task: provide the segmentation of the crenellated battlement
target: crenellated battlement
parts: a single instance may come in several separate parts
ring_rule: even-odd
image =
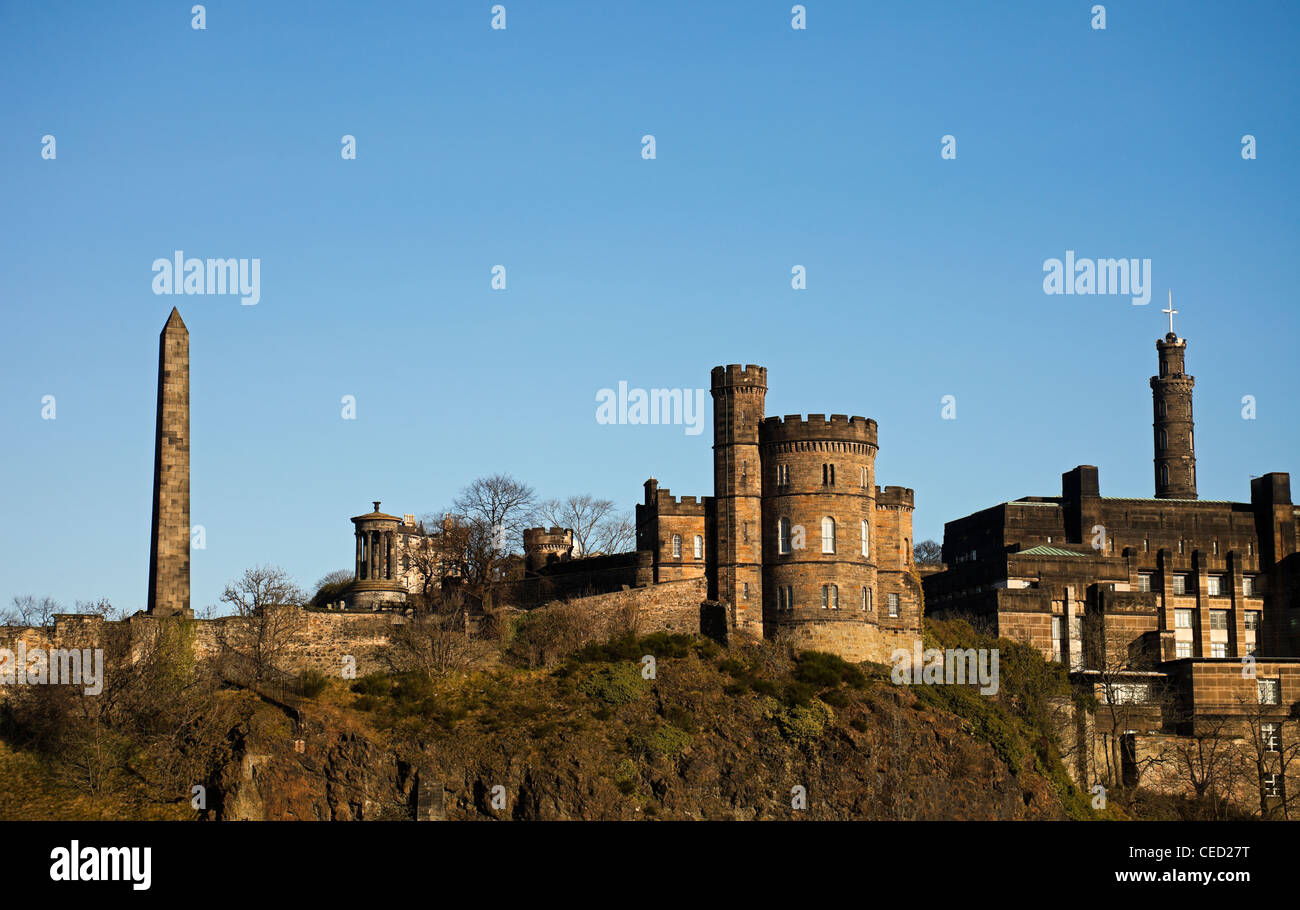
[[[705,503],[706,497],[691,495],[673,496],[668,488],[659,488],[657,492],[654,504],[660,514],[683,515],[704,514]]]
[[[800,415],[796,414],[783,417],[767,417],[760,423],[759,434],[761,443],[803,442],[850,442],[877,446],[877,424],[875,420],[858,416],[849,417],[843,414],[833,414],[828,420],[824,414],[809,414],[806,419]]]
[[[914,489],[893,485],[881,487],[877,486],[876,491],[876,502],[877,508],[901,508],[914,509]]]
[[[714,367],[711,371],[711,388],[715,391],[725,388],[746,387],[752,387],[766,390],[767,384],[767,368],[756,365],[748,365],[730,364],[725,366]]]

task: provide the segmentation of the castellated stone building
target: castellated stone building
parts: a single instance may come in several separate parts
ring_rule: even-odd
[[[644,501],[636,507],[636,550],[632,553],[573,560],[571,534],[564,529],[531,529],[525,533],[525,561],[540,598],[564,594],[646,590],[672,585],[681,592],[681,612],[694,614],[701,590],[731,630],[752,636],[787,640],[799,647],[831,651],[852,660],[886,660],[894,647],[910,648],[920,631],[920,584],[912,566],[912,489],[875,486],[876,421],[848,415],[765,417],[767,370],[758,366],[727,365],[712,369],[714,496],[674,496],[653,477],[644,483]]]
[[[712,369],[714,495],[674,496],[653,477],[644,483],[644,501],[637,505],[635,551],[574,558],[571,528],[531,528],[523,531],[525,579],[506,587],[499,601],[525,609],[559,599],[605,598],[591,603],[634,612],[642,629],[689,631],[714,628],[750,636],[787,640],[799,648],[831,651],[849,659],[887,661],[894,647],[910,648],[920,632],[921,588],[912,564],[912,489],[875,486],[876,421],[848,415],[765,417],[767,373],[764,367],[731,365]],[[415,583],[404,556],[428,540],[411,520],[381,513],[377,502],[374,512],[352,518],[356,531],[356,581],[343,606],[352,609],[399,609]]]
[[[1081,720],[1078,778],[1092,777],[1093,744],[1123,737],[1126,776],[1157,755],[1168,736],[1198,733],[1223,722],[1261,725],[1278,734],[1300,711],[1300,509],[1292,503],[1288,473],[1268,473],[1251,480],[1249,502],[1198,499],[1192,402],[1193,378],[1185,372],[1186,341],[1173,333],[1172,329],[1157,345],[1159,374],[1152,377],[1155,498],[1101,496],[1098,468],[1084,464],[1064,473],[1060,496],[1027,496],[945,523],[942,570],[924,578],[927,611],[940,618],[967,618],[999,635],[1028,643],[1067,668],[1075,684],[1099,699],[1103,709]],[[1300,778],[1286,782],[1277,768],[1261,773],[1260,791],[1277,793],[1300,786]]]

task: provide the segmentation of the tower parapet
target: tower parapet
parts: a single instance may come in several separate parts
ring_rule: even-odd
[[[550,563],[571,559],[573,551],[573,530],[558,527],[544,528],[543,527],[524,529],[523,538],[526,572],[533,574]]]

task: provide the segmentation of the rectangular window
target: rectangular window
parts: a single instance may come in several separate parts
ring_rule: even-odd
[[[1226,648],[1226,644],[1221,642],[1215,642],[1211,644],[1211,657],[1216,658],[1223,658],[1227,657]]]
[[[833,584],[829,586],[830,588],[830,608],[834,610],[839,610],[838,589],[838,585]]]
[[[896,593],[890,593],[888,596],[889,617],[899,617],[899,595]]]
[[[1261,739],[1265,750],[1271,752],[1281,752],[1281,724],[1270,722],[1261,723]]]
[[[787,610],[792,610],[794,605],[793,592],[793,586],[786,586],[786,600]]]
[[[682,544],[680,535],[674,535],[672,539],[672,554],[674,558],[680,558],[682,554]]]
[[[1224,577],[1220,575],[1210,575],[1207,580],[1208,582],[1208,596],[1223,596],[1227,586]]]
[[[860,609],[865,612],[868,607],[868,589],[864,586],[861,590],[861,605]]]
[[[790,484],[789,475],[789,465],[782,464],[777,466],[777,482],[778,486],[786,486]]]
[[[1246,631],[1258,631],[1260,627],[1261,615],[1261,611],[1246,611],[1244,617],[1244,627]]]
[[[694,538],[694,558],[698,560],[703,559],[704,555],[704,543],[702,535],[696,535]]]
[[[1282,776],[1277,773],[1268,773],[1263,776],[1264,789],[1266,797],[1273,798],[1282,798],[1283,793],[1282,784]]]
[[[1173,576],[1173,595],[1182,596],[1187,594],[1188,586],[1188,576],[1180,573]]]
[[[1192,646],[1191,642],[1181,641],[1176,643],[1176,658],[1179,659],[1190,658],[1192,655]]]
[[[821,591],[821,605],[822,609],[827,609],[829,605],[829,585],[823,585]]]
[[[869,539],[870,535],[869,522],[865,519],[861,521],[861,552],[864,557],[869,556]]]
[[[745,582],[747,583],[743,583],[742,590],[742,599],[747,600],[749,599],[749,583]]]
[[[1257,688],[1258,700],[1260,704],[1272,705],[1276,705],[1280,703],[1280,679],[1257,679]]]
[[[1152,573],[1139,573],[1138,580],[1139,592],[1152,592]]]
[[[742,542],[747,544],[749,541],[749,521],[742,522]]]
[[[1051,629],[1052,659],[1057,662],[1061,661],[1062,655],[1062,617],[1054,615],[1051,619]]]
[[[1210,626],[1211,630],[1217,630],[1226,631],[1228,628],[1228,610],[1210,610]]]
[[[868,470],[865,466],[860,468],[860,486],[864,489],[868,487]]]
[[[1175,627],[1189,629],[1193,627],[1193,611],[1189,609],[1175,609]]]
[[[1243,596],[1256,596],[1256,578],[1252,575],[1245,575],[1243,578]]]

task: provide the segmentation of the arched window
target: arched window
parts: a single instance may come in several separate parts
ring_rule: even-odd
[[[869,549],[870,529],[868,520],[864,519],[861,522],[861,552],[864,557],[869,557]]]
[[[1161,484],[1167,486],[1169,483],[1169,470],[1167,465],[1160,465],[1160,476]]]
[[[1168,446],[1168,440],[1167,431],[1161,428],[1159,435],[1159,448],[1164,451]]]
[[[861,605],[860,609],[865,612],[868,608],[869,589],[864,586],[861,589]]]
[[[836,535],[836,525],[835,520],[831,517],[827,516],[822,519],[822,553],[835,553]]]
[[[682,543],[681,536],[675,533],[672,538],[672,554],[674,558],[681,558],[682,552]]]
[[[838,586],[834,584],[827,584],[822,586],[822,608],[838,610],[839,605],[838,598]]]
[[[791,552],[790,529],[790,519],[781,517],[778,521],[778,552],[781,554],[787,554]]]
[[[1163,399],[1159,401],[1158,400],[1157,409],[1158,416],[1163,417],[1167,416],[1167,407],[1166,403]]]
[[[702,535],[696,535],[694,538],[694,558],[697,560],[703,559],[704,555],[704,541]]]

